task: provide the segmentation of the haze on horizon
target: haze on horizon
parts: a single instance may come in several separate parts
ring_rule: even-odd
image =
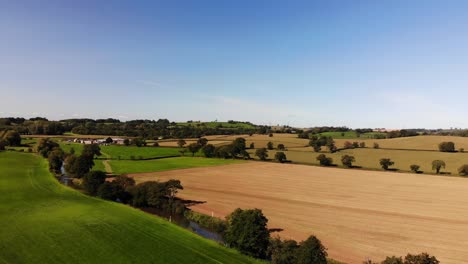
[[[303,127],[325,125],[356,127],[412,128],[419,127],[431,128],[468,127],[466,100],[468,96],[468,22],[466,1],[182,1],[30,1],[0,1],[0,116],[43,116],[53,119],[84,117],[96,118],[143,119],[167,118],[173,121],[200,120],[243,120],[259,124],[299,126]]]

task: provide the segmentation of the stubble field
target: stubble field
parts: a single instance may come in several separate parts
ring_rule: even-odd
[[[133,175],[138,182],[154,180],[180,179],[185,189],[179,194],[185,198],[207,202],[192,208],[197,211],[223,217],[238,207],[245,208],[261,208],[270,220],[269,228],[285,228],[279,233],[282,237],[301,240],[312,234],[316,235],[325,243],[331,258],[352,263],[360,263],[368,257],[378,261],[389,255],[402,255],[426,251],[438,257],[441,262],[448,264],[463,263],[468,257],[468,197],[466,193],[468,189],[468,180],[461,178],[433,176],[415,174],[339,169],[286,164],[250,162],[242,164],[139,174]]]

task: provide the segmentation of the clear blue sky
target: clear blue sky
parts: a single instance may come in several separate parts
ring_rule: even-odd
[[[242,120],[265,124],[287,124],[299,126],[336,125],[361,127],[411,128],[468,127],[468,1],[310,1],[223,1],[219,0],[167,1],[0,1],[0,116],[45,116],[52,119],[77,117],[134,119],[139,118],[168,118],[175,121],[196,120]]]

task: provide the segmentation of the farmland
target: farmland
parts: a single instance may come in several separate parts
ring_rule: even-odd
[[[100,146],[101,152],[105,158],[114,159],[146,159],[167,157],[180,156],[179,148],[150,147],[123,146],[113,145],[108,146]],[[69,143],[61,142],[60,145],[62,149],[66,152],[70,152],[72,147],[78,155],[83,148],[83,144]]]
[[[243,163],[246,161],[240,160],[212,159],[203,158],[181,157],[174,158],[169,158],[150,160],[142,160],[144,161],[136,160],[135,161],[129,160],[112,160],[108,162],[112,168],[113,173],[119,174],[126,173],[132,173],[153,172],[180,169],[202,167],[223,165],[230,164],[234,164]],[[100,161],[95,161],[96,163]]]
[[[254,261],[232,250],[227,249],[214,242],[206,240],[192,233],[166,221],[127,206],[90,197],[60,185],[48,171],[46,161],[33,154],[10,152],[1,152],[0,157],[0,217],[2,224],[0,228],[0,261],[6,263],[207,263],[250,263]]]
[[[196,211],[222,217],[238,207],[247,208],[261,208],[269,219],[271,228],[285,228],[279,234],[285,238],[303,239],[312,234],[317,235],[325,244],[331,257],[350,263],[360,263],[367,257],[379,260],[388,255],[404,255],[409,252],[414,253],[425,251],[435,255],[444,263],[452,264],[464,262],[468,257],[468,226],[466,221],[468,209],[468,198],[465,193],[468,188],[468,180],[460,178],[415,174],[339,169],[287,164],[248,162],[249,163],[205,168],[199,168],[133,175],[138,182],[153,180],[180,179],[184,184],[184,189],[181,193],[181,197],[208,202],[193,207]]]

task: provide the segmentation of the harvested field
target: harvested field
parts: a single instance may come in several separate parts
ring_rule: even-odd
[[[178,147],[177,140],[166,140],[162,141],[158,141],[159,146],[164,147]],[[231,141],[215,140],[211,140],[210,139],[209,144],[218,145],[227,144],[231,143]],[[189,144],[195,143],[198,141],[191,139],[186,139],[186,146],[190,145]]]
[[[285,238],[304,239],[311,234],[317,235],[324,243],[332,258],[350,263],[360,263],[368,257],[379,261],[388,255],[404,255],[409,252],[416,253],[426,251],[434,255],[445,264],[464,263],[468,257],[468,179],[400,173],[395,173],[315,167],[300,165],[253,162],[248,163],[207,168],[199,168],[133,175],[138,182],[158,179],[163,180],[174,178],[180,179],[185,189],[179,194],[184,198],[208,202],[193,207],[197,211],[223,217],[238,207],[245,208],[261,208],[269,219],[271,228],[284,228],[280,235]]]

